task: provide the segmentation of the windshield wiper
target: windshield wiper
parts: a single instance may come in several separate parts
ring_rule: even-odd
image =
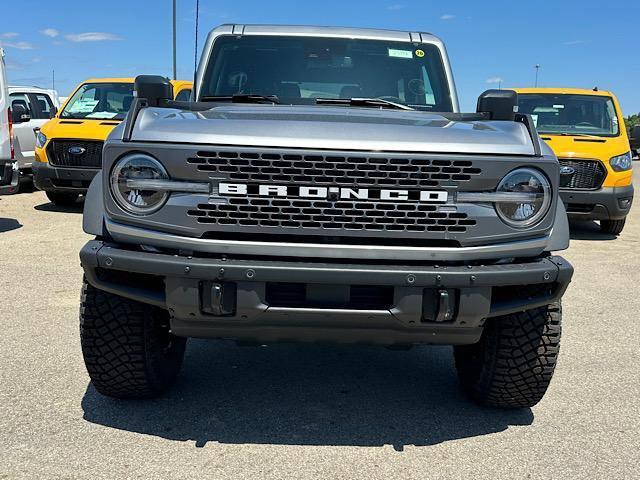
[[[575,133],[563,132],[559,134],[562,136],[567,136],[586,137],[597,137],[597,135],[588,134],[582,133]]]
[[[401,104],[378,98],[316,98],[316,104],[337,105],[344,105],[366,107],[373,107],[406,110],[415,110],[414,108]]]
[[[240,94],[236,94],[232,95],[201,96],[200,101],[211,102],[221,102],[244,103],[260,103],[279,104],[280,102],[277,96],[273,95]]]

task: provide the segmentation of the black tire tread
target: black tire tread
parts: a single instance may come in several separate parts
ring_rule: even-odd
[[[83,284],[80,313],[80,335],[82,351],[86,367],[92,382],[97,391],[105,395],[118,398],[148,398],[157,396],[165,391],[174,383],[181,366],[187,339],[172,336],[170,347],[166,349],[166,334],[164,342],[158,328],[159,317],[164,311],[95,288],[84,280]]]
[[[600,223],[600,227],[602,232],[607,233],[613,235],[620,235],[624,228],[626,221],[626,217],[620,220],[602,220]]]
[[[560,304],[556,303],[548,306],[492,319],[487,323],[480,342],[475,345],[455,347],[454,352],[457,370],[462,387],[476,402],[486,406],[506,408],[517,408],[532,407],[542,399],[552,379],[559,352],[562,313]]]
[[[56,205],[63,206],[73,206],[79,197],[78,193],[69,192],[49,191],[44,192],[50,201]]]

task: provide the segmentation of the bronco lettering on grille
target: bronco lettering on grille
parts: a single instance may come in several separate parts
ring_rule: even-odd
[[[446,203],[448,199],[448,193],[443,190],[409,190],[401,189],[357,188],[313,186],[279,185],[269,184],[219,183],[218,188],[218,195],[225,196],[293,197],[315,199],[346,200],[350,199],[433,203]]]

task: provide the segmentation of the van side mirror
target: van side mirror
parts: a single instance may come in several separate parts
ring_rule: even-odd
[[[168,78],[154,75],[138,75],[135,80],[134,87],[135,95],[140,99],[146,99],[149,106],[153,107],[157,107],[164,103],[173,99],[173,87]]]
[[[31,116],[25,107],[22,104],[16,103],[12,105],[11,111],[11,115],[12,123],[15,124],[23,123],[27,122],[31,120]]]
[[[499,90],[493,89],[483,92],[478,99],[477,108],[477,112],[488,114],[491,120],[497,120],[514,121],[518,108],[518,96],[516,92],[512,90]]]

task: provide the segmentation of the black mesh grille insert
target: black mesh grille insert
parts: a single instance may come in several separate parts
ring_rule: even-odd
[[[52,140],[47,149],[48,158],[50,163],[55,166],[78,167],[101,168],[102,164],[102,154],[103,142],[97,141],[73,140]]]
[[[416,203],[403,203],[399,204],[369,201],[344,201],[332,202],[324,200],[275,199],[247,197],[229,199],[229,204],[199,204],[196,209],[189,210],[187,215],[195,217],[198,223],[225,226],[237,226],[311,229],[384,232],[466,232],[468,228],[476,225],[476,221],[468,218],[467,213],[451,212],[439,212],[436,205]]]
[[[465,182],[483,172],[469,160],[455,160],[412,158],[389,156],[384,158],[361,155],[346,156],[326,154],[289,154],[273,152],[264,153],[235,151],[199,151],[195,157],[189,158],[187,162],[195,166],[199,171],[222,175],[227,179],[246,182],[285,182],[301,184],[346,186],[425,187],[439,186],[441,182]]]
[[[593,160],[569,159],[559,159],[560,167],[571,167],[576,171],[572,174],[562,174],[560,180],[560,187],[568,189],[596,189],[600,188],[606,176],[606,171],[601,162]]]

